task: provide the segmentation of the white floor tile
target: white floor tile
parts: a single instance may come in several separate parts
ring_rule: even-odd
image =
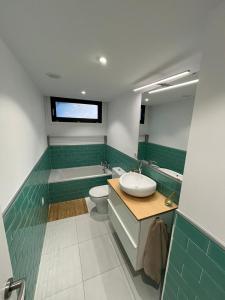
[[[109,233],[109,237],[110,237],[115,250],[118,256],[125,275],[128,281],[135,296],[135,300],[159,300],[160,296],[160,291],[156,289],[150,285],[145,283],[142,279],[141,272],[135,272],[130,264],[128,256],[126,254],[125,250],[124,250],[120,241],[113,228],[111,223],[107,221],[107,228]]]
[[[104,222],[93,220],[95,219],[91,218],[89,214],[84,214],[86,215],[82,215],[75,217],[75,220],[77,227],[78,241],[79,243],[107,233],[107,229],[104,223]]]
[[[85,299],[88,300],[134,300],[132,292],[120,267],[117,268],[110,271],[88,280],[84,282]]]
[[[70,247],[64,248],[43,256],[42,257],[39,274],[37,290],[36,300],[44,299],[53,295],[59,292],[75,285],[82,282],[82,276],[80,260],[78,244]]]
[[[134,272],[132,269],[131,265],[127,264],[124,263],[122,266],[124,273],[128,281],[135,296],[135,299],[138,300],[159,300],[160,298],[160,291],[158,288],[158,290],[146,283],[142,280],[141,272]]]
[[[81,262],[83,276],[83,280],[85,280],[107,271],[114,268],[119,265],[119,261],[111,241],[108,235],[104,235],[87,241],[80,244],[79,243]]]
[[[52,296],[47,298],[46,300],[84,300],[84,294],[83,283],[79,284],[78,285],[71,288],[67,289]]]
[[[45,239],[43,247],[43,254],[48,254],[53,251],[77,244],[78,243],[75,219],[74,217],[72,218],[68,218],[61,220],[56,221],[47,223],[47,226],[45,235]]]

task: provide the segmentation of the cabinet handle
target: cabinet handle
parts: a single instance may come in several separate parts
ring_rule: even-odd
[[[120,224],[124,230],[130,241],[135,249],[137,249],[137,245],[128,231],[125,226],[118,214],[113,206],[112,201],[111,203],[110,199],[108,199],[108,203],[113,211],[118,220]]]

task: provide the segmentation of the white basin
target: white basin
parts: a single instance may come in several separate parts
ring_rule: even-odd
[[[133,172],[129,172],[122,175],[119,180],[121,189],[128,194],[137,197],[146,197],[154,193],[156,189],[156,182],[150,178],[144,175],[137,173]]]

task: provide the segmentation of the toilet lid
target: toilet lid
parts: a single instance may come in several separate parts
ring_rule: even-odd
[[[91,188],[89,192],[89,195],[92,197],[98,198],[99,197],[105,197],[109,195],[109,189],[108,185],[101,185],[103,186],[99,186]]]

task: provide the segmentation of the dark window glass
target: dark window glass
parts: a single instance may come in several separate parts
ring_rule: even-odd
[[[140,120],[140,124],[144,124],[145,120],[145,105],[141,105],[141,111]]]

